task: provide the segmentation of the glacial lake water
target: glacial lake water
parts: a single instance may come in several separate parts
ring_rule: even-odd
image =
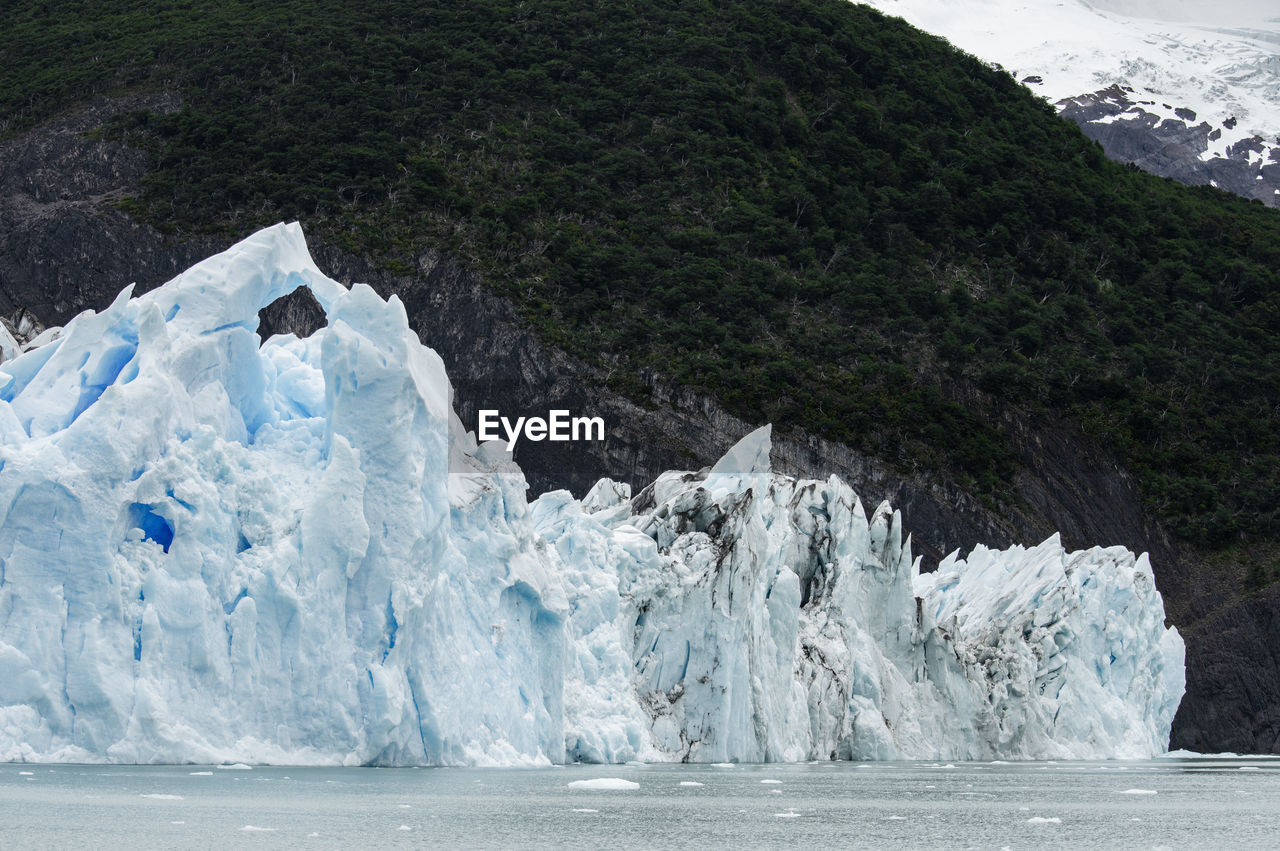
[[[412,769],[261,767],[246,770],[191,766],[0,765],[0,848],[219,848],[458,847],[691,848],[695,847],[982,848],[1263,848],[1280,846],[1280,759],[1209,757],[1127,762],[926,763],[922,762],[707,766],[654,765],[582,766],[530,769]],[[606,779],[629,780],[624,789],[600,789],[571,783]]]

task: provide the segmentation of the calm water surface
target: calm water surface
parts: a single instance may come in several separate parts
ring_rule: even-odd
[[[1280,761],[1238,757],[1099,763],[912,763],[709,766],[574,766],[540,769],[439,769],[139,767],[0,765],[0,849],[18,848],[535,847],[621,848],[776,847],[963,848],[1123,847],[1128,848],[1280,848]],[[621,778],[639,785],[632,790],[595,790],[568,784],[597,778]]]

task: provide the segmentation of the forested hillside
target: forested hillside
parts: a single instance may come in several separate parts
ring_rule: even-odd
[[[119,203],[166,230],[242,235],[258,225],[298,217],[316,240],[335,241],[395,272],[426,245],[454,256],[514,302],[545,342],[610,369],[615,388],[642,398],[641,368],[707,393],[745,420],[797,426],[957,484],[993,504],[1008,497],[1017,465],[993,412],[1014,409],[1023,417],[1068,416],[1112,449],[1134,475],[1151,510],[1186,541],[1214,549],[1280,534],[1280,213],[1212,190],[1191,190],[1107,161],[1098,148],[1007,76],[900,22],[840,0],[765,2],[337,2],[103,2],[13,3],[0,36],[0,122],[9,136],[100,94],[165,90],[184,104],[174,114],[129,113],[103,132],[149,151],[153,164],[142,194]],[[1254,583],[1270,582],[1274,566],[1261,564]]]

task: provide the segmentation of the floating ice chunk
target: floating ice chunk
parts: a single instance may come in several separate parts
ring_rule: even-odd
[[[774,816],[780,818],[794,818],[802,816],[793,810],[788,810],[787,812],[775,813]]]
[[[1030,824],[1061,824],[1061,817],[1032,817],[1025,820]]]
[[[197,771],[193,772],[189,772],[189,776],[212,776],[214,772],[210,771]]]
[[[183,796],[174,794],[160,793],[146,793],[139,796],[145,798],[158,800],[177,801],[184,800]]]
[[[567,784],[570,788],[580,788],[578,789],[617,791],[639,789],[639,783],[619,778],[596,778],[596,779],[572,781]]]
[[[781,784],[782,781],[775,779],[763,779],[759,781],[762,784]]]
[[[245,825],[240,828],[240,831],[245,832],[276,832],[279,828],[269,827],[263,827],[251,825]]]
[[[574,808],[572,811],[576,813],[599,813],[598,809],[588,808]]]
[[[242,763],[235,763],[233,764],[224,764],[216,766],[219,770],[252,770],[252,766]]]
[[[1157,790],[1150,790],[1133,788],[1121,791],[1117,794],[1142,796],[1151,795],[1159,794]]]
[[[705,785],[701,782],[693,781],[680,781],[679,786],[684,787],[701,787]]]

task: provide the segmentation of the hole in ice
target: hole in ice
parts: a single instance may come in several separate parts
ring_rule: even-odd
[[[237,546],[237,554],[245,552],[253,546],[251,544],[247,539],[242,532],[238,533]]]
[[[168,322],[173,320],[179,312],[181,308],[180,304],[174,303],[165,314],[165,321]]]
[[[293,334],[299,338],[305,338],[327,326],[327,318],[323,309],[308,287],[302,285],[290,293],[277,299],[258,312],[258,333],[264,341],[272,336],[280,334]]]
[[[142,530],[144,540],[151,540],[161,545],[164,552],[168,553],[174,537],[174,531],[170,522],[165,518],[154,511],[153,506],[143,503],[134,503],[129,506],[129,528],[137,528]]]

